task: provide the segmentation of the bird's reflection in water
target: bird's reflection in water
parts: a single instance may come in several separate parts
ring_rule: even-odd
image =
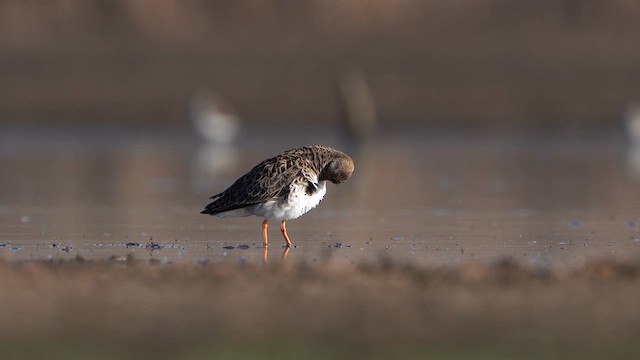
[[[214,92],[209,90],[201,90],[194,94],[189,104],[188,111],[194,131],[203,141],[199,145],[194,157],[194,167],[192,179],[192,187],[197,191],[203,191],[208,190],[211,183],[233,169],[238,160],[237,140],[241,130],[241,122],[230,103]]]
[[[194,155],[193,168],[191,179],[193,191],[204,192],[210,189],[211,184],[228,173],[233,170],[238,161],[238,149],[232,144],[201,143]]]
[[[282,262],[286,261],[288,254],[291,248],[291,247],[284,246],[283,251],[281,256],[281,260]],[[268,264],[268,246],[263,246],[263,264],[266,265]]]

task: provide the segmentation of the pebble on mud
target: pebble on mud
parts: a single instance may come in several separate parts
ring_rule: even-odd
[[[120,256],[112,255],[107,259],[108,261],[125,262],[131,262],[135,259],[134,258],[133,254],[128,254],[125,256]]]
[[[573,229],[577,229],[581,228],[582,224],[581,220],[573,219],[569,222],[569,227]]]
[[[161,244],[155,243],[151,241],[151,242],[145,245],[146,250],[147,249],[156,250],[163,249],[165,246]]]
[[[327,246],[329,247],[338,248],[348,247],[351,247],[351,245],[346,245],[340,242],[338,242],[332,245]]]

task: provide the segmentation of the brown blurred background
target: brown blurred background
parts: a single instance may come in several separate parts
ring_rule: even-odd
[[[441,126],[525,127],[599,128],[617,125],[627,106],[640,99],[640,2],[627,0],[551,0],[529,1],[484,0],[446,1],[374,0],[310,1],[264,0],[247,1],[227,0],[206,1],[152,0],[81,0],[52,1],[0,0],[0,121],[25,125],[99,122],[135,124],[178,124],[185,121],[189,99],[200,90],[213,90],[229,101],[245,122],[284,124],[299,120],[337,123],[342,113],[338,85],[348,68],[360,69],[368,81],[381,124]]]

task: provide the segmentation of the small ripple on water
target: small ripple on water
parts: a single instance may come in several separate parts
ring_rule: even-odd
[[[527,209],[518,209],[514,211],[514,215],[517,217],[527,217],[530,215],[531,211]]]
[[[437,208],[439,209],[435,209],[432,211],[433,215],[441,217],[446,216],[450,213],[449,212],[447,209],[441,208]]]

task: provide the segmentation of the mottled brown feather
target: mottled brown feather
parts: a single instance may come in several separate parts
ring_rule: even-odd
[[[351,159],[345,154],[337,150],[323,146],[317,145],[303,147],[286,151],[274,157],[261,162],[240,178],[224,191],[211,197],[214,201],[207,205],[202,213],[212,215],[253,205],[273,199],[280,199],[286,197],[289,193],[290,185],[294,182],[317,182],[325,166],[334,159],[343,158],[352,163]]]

